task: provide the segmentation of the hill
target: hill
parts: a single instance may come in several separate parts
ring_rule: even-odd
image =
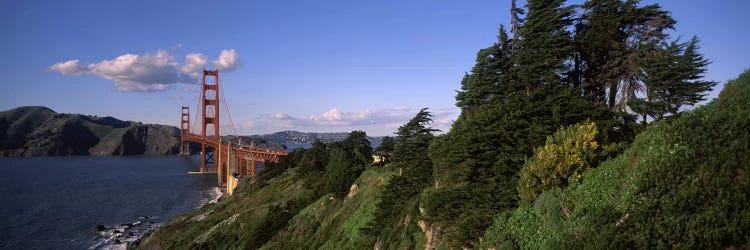
[[[750,69],[737,79],[729,82],[722,91],[718,99],[709,104],[670,120],[663,120],[651,125],[637,137],[631,146],[619,156],[602,163],[597,167],[584,173],[581,184],[573,182],[565,189],[555,189],[542,193],[530,206],[522,206],[513,211],[500,214],[485,234],[482,249],[539,249],[543,248],[562,249],[620,249],[624,248],[651,249],[673,248],[682,249],[747,249],[750,242],[750,223],[746,218],[750,217],[750,200],[747,195],[750,188],[750,98]]]
[[[275,132],[277,133],[259,135],[241,136],[243,141],[254,141],[259,144],[268,146],[283,145],[291,149],[299,147],[309,147],[313,142],[318,141],[325,143],[335,142],[344,140],[348,136],[349,132],[323,133],[310,132],[288,131]],[[367,138],[373,148],[377,147],[380,143],[383,137],[374,137],[368,136]]]
[[[99,156],[116,155],[165,155],[178,153],[179,139],[179,131],[176,127],[153,124],[143,124],[138,122],[124,121],[111,117],[101,117],[76,114],[66,114],[58,113],[46,107],[31,106],[17,108],[0,112],[0,156],[54,156],[77,155],[95,155]]]

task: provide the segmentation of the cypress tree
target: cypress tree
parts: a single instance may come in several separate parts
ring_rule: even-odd
[[[605,103],[613,110],[624,111],[626,101],[634,97],[636,93],[645,90],[645,84],[641,78],[642,65],[641,59],[652,43],[662,41],[668,37],[665,31],[673,28],[675,21],[659,5],[638,6],[639,1],[603,0],[589,0],[582,5],[583,13],[579,22],[576,26],[576,49],[581,61],[573,75],[584,77],[582,81],[585,92],[590,95],[596,103]]]
[[[393,151],[393,161],[391,165],[403,170],[402,174],[392,178],[386,187],[374,214],[374,218],[364,230],[368,235],[377,236],[381,246],[386,249],[414,249],[416,242],[414,235],[419,229],[416,223],[418,207],[418,196],[425,187],[429,186],[432,175],[432,162],[427,155],[428,148],[433,138],[433,132],[438,130],[428,127],[432,120],[432,114],[425,108],[419,111],[412,119],[398,129],[397,134],[397,142]],[[414,218],[407,223],[402,223],[407,216]]]
[[[572,58],[573,46],[571,36],[567,29],[572,22],[573,6],[562,7],[564,0],[528,0],[527,5],[528,12],[523,25],[517,31],[519,38],[513,57],[514,66],[512,79],[514,88],[519,89],[524,89],[528,96],[533,89],[539,87],[561,85],[568,72],[568,66],[566,62]]]
[[[651,53],[644,57],[643,62],[644,81],[647,87],[646,95],[644,99],[633,100],[629,104],[632,110],[640,114],[645,122],[648,116],[658,120],[678,113],[681,107],[694,104],[705,99],[706,92],[710,91],[717,82],[705,81],[702,75],[706,71],[705,67],[710,63],[698,51],[700,42],[694,36],[689,42],[683,43],[674,40],[668,44],[654,45]]]
[[[488,106],[491,102],[505,91],[502,84],[512,65],[510,57],[512,49],[511,42],[503,25],[500,26],[498,37],[498,42],[487,48],[478,51],[475,65],[472,69],[470,74],[466,74],[462,80],[461,85],[461,90],[457,92],[456,99],[456,105],[462,109],[462,112],[477,112]]]

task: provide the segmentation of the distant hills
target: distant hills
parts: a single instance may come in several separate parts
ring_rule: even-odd
[[[52,156],[85,155],[107,156],[116,155],[170,155],[179,153],[180,133],[179,129],[173,126],[154,124],[145,124],[138,122],[121,120],[111,117],[102,117],[86,115],[58,113],[46,107],[38,106],[27,106],[0,112],[0,156]],[[282,145],[289,149],[304,147],[318,140],[326,143],[343,140],[349,135],[345,132],[333,133],[323,133],[288,131],[283,131],[270,134],[260,135],[240,136],[246,142],[254,141],[263,146],[277,146]],[[374,149],[379,144],[382,137],[368,137]],[[195,153],[200,149],[192,144],[191,151]]]
[[[102,117],[74,114],[66,114],[58,113],[48,108],[39,106],[29,106],[0,112],[0,156],[54,156],[77,155],[162,155],[179,153],[179,131],[176,127],[156,124],[146,124],[130,121],[124,121],[111,117]]]
[[[324,133],[309,132],[289,131],[276,132],[276,133],[260,135],[242,136],[241,137],[243,141],[254,141],[262,145],[266,145],[270,146],[275,145],[284,145],[289,148],[302,147],[305,145],[309,145],[317,140],[326,143],[344,140],[349,134],[348,132]],[[370,141],[373,148],[377,147],[382,139],[382,137],[368,137],[369,142]]]

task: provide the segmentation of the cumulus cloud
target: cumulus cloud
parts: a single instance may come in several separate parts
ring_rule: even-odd
[[[286,128],[294,128],[314,130],[323,127],[338,127],[342,128],[361,127],[380,127],[394,130],[404,124],[414,116],[419,111],[407,108],[389,108],[378,110],[343,111],[337,108],[333,108],[321,114],[297,117],[284,113],[278,113],[271,115],[262,115],[258,118],[265,120],[277,121],[282,126]],[[451,125],[458,115],[459,111],[455,108],[449,108],[445,109],[429,109],[433,116],[433,120],[432,127],[445,130]]]
[[[110,60],[104,60],[98,63],[82,65],[79,60],[71,60],[54,64],[49,69],[65,75],[74,75],[89,74],[96,75],[105,79],[114,81],[114,87],[120,91],[131,92],[129,91],[146,92],[164,90],[177,83],[196,83],[201,74],[201,70],[208,64],[208,58],[201,53],[190,53],[185,56],[185,63],[181,65],[166,50],[160,50],[154,53],[136,54],[124,54]],[[233,50],[223,50],[216,62],[216,69],[229,71],[237,68],[239,55]]]
[[[183,77],[182,81],[188,83],[193,83],[197,82],[200,77],[202,73],[201,70],[207,66],[208,62],[208,58],[200,53],[192,53],[185,56],[185,64],[180,67],[180,71],[183,73]]]
[[[64,75],[79,75],[83,73],[87,73],[88,69],[88,68],[79,64],[79,60],[70,60],[65,62],[57,63],[51,66],[50,69],[54,71],[57,71]]]
[[[192,54],[187,54],[185,57],[185,64],[179,69],[184,73],[191,73],[196,72],[200,70],[205,67],[208,63],[208,58],[204,55],[200,53],[190,53]]]
[[[239,65],[239,56],[233,48],[229,50],[222,50],[218,59],[214,61],[214,64],[218,70],[223,71],[231,71],[236,69]]]

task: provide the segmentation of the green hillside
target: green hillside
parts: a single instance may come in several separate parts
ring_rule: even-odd
[[[532,204],[499,215],[492,226],[485,233],[482,248],[513,249],[597,249],[628,248],[651,249],[655,248],[706,249],[728,248],[745,249],[750,246],[750,199],[747,194],[750,189],[750,71],[746,71],[737,79],[729,82],[715,101],[672,120],[661,121],[648,127],[622,155],[604,162],[600,166],[585,173],[580,184],[542,193]]]
[[[355,182],[346,198],[340,199],[330,196],[323,196],[296,214],[289,222],[287,227],[272,238],[260,249],[364,249],[371,248],[375,241],[373,237],[364,234],[360,231],[373,219],[378,198],[382,193],[384,188],[392,176],[397,173],[389,169],[372,169],[364,172]]]

